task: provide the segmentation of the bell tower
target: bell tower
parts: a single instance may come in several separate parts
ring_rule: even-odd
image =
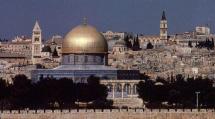
[[[32,36],[32,63],[34,64],[39,63],[39,62],[41,58],[42,41],[42,37],[41,32],[42,32],[38,22],[37,20],[36,22],[33,29]]]
[[[168,28],[167,21],[165,13],[165,11],[163,11],[162,16],[160,23],[160,40],[167,40],[168,38]]]

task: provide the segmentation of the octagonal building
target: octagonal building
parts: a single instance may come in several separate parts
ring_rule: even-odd
[[[80,25],[79,25],[68,32],[63,41],[62,48],[62,60],[61,65],[53,69],[37,69],[32,71],[31,73],[31,77],[34,82],[35,82],[43,78],[50,77],[58,79],[64,78],[68,78],[74,81],[75,82],[86,82],[86,79],[92,75],[100,78],[102,82],[106,84],[107,85],[111,84],[116,83],[123,83],[124,80],[125,81],[131,82],[133,80],[138,80],[140,79],[140,75],[139,70],[119,70],[115,68],[108,66],[108,45],[106,40],[102,34],[95,28],[92,26],[85,23]],[[123,91],[124,85],[121,85],[121,87],[115,89],[120,89],[119,94],[121,97]],[[113,90],[113,85],[110,85],[110,92],[114,91]],[[111,92],[111,96],[114,97],[115,93],[113,95]],[[132,88],[131,85],[130,88]]]

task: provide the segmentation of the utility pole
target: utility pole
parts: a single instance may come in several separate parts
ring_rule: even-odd
[[[196,108],[199,109],[199,96],[200,92],[195,92],[196,94]]]

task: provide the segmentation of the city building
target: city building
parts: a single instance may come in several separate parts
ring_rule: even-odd
[[[41,58],[42,44],[42,31],[40,27],[38,22],[36,21],[35,25],[33,29],[32,36],[32,63],[35,64],[40,63]]]
[[[0,47],[1,47],[0,58],[1,77],[6,77],[7,80],[12,78],[17,74],[25,74],[31,77],[33,81],[37,81],[43,78],[50,77],[58,79],[66,77],[73,80],[75,82],[81,82],[85,83],[87,78],[93,75],[98,77],[101,79],[101,83],[105,84],[108,88],[109,92],[108,98],[112,98],[116,102],[121,102],[115,100],[126,99],[137,99],[136,85],[140,80],[140,73],[144,73],[154,80],[158,77],[162,77],[168,80],[171,77],[181,74],[185,77],[196,77],[200,76],[204,77],[215,78],[215,53],[214,49],[209,49],[202,47],[200,48],[196,47],[199,42],[205,42],[206,40],[213,41],[215,35],[210,33],[210,27],[196,27],[193,31],[181,33],[177,33],[173,35],[168,35],[168,27],[165,12],[162,13],[160,24],[160,34],[156,35],[138,35],[140,45],[142,49],[135,51],[127,47],[124,38],[126,33],[108,31],[104,33],[98,31],[93,27],[87,24],[86,22],[74,28],[64,37],[59,35],[55,35],[44,42],[42,42],[42,31],[37,21],[33,29],[32,38],[22,36],[6,42],[5,40],[1,42]],[[134,43],[134,35],[128,35],[131,36],[128,38],[132,46]],[[153,49],[146,49],[146,46],[149,42],[153,44]],[[35,69],[36,64],[40,64],[46,68],[43,69]],[[29,73],[31,68],[31,76]]]
[[[70,31],[65,37],[62,44],[62,60],[61,65],[53,69],[37,69],[32,71],[32,77],[31,77],[33,81],[37,81],[43,78],[50,77],[58,79],[66,77],[76,82],[80,82],[85,83],[87,78],[93,75],[100,78],[102,83],[106,85],[109,89],[108,98],[118,99],[133,98],[137,97],[136,85],[140,80],[140,74],[139,70],[125,70],[114,68],[108,65],[108,45],[106,40],[103,35],[94,28],[86,23],[83,23]]]
[[[113,51],[112,49],[113,54],[117,55],[120,54],[124,54],[128,49],[124,40],[122,39],[118,39],[120,40],[116,41],[114,46],[113,47]]]
[[[168,30],[167,21],[165,13],[165,11],[163,11],[162,16],[160,23],[160,40],[167,40],[168,38]]]
[[[110,31],[102,32],[102,33],[104,37],[108,40],[118,39],[122,38],[120,39],[124,39],[124,38],[126,35],[126,33],[122,32],[115,32],[108,30]]]
[[[168,32],[168,24],[166,16],[165,11],[163,11],[160,22],[160,35],[140,35],[139,37],[140,43],[140,47],[144,49],[146,48],[146,47],[149,42],[153,44],[155,47],[159,47],[157,46],[162,45],[167,42],[168,39],[169,41]]]
[[[1,50],[5,52],[11,53],[15,53],[23,55],[30,60],[32,55],[32,51],[31,50],[32,46],[31,39],[24,36],[18,37],[19,36],[15,37],[12,41],[4,42],[2,42],[0,46],[1,46]]]
[[[51,51],[54,52],[55,48],[56,49],[59,56],[63,55],[62,54],[62,47],[63,37],[59,35],[56,35],[52,36],[52,38],[47,40],[44,44],[45,45],[50,46],[51,47]]]
[[[197,26],[195,30],[198,35],[210,35],[211,33],[210,32],[210,28],[205,26]]]

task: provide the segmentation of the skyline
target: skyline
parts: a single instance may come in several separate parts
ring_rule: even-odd
[[[2,16],[0,22],[1,29],[0,30],[0,38],[12,38],[18,35],[24,35],[31,36],[31,33],[36,20],[38,20],[42,29],[45,39],[49,38],[53,35],[59,34],[63,36],[70,30],[74,27],[82,23],[83,17],[87,17],[88,23],[93,25],[97,27],[99,31],[105,31],[110,30],[120,32],[130,32],[148,34],[159,34],[159,24],[163,10],[165,10],[168,22],[169,30],[170,34],[179,33],[193,30],[195,26],[200,25],[204,25],[209,24],[213,32],[215,20],[215,14],[212,13],[215,9],[214,5],[215,1],[211,0],[192,0],[188,1],[182,0],[179,1],[175,0],[165,0],[161,1],[153,0],[120,0],[116,1],[112,0],[108,1],[102,0],[86,1],[88,0],[71,0],[73,1],[65,0],[49,0],[45,1],[39,0],[18,0],[20,1],[6,0],[8,1],[0,0],[0,15]]]
[[[96,118],[103,119],[146,119],[150,118],[165,119],[215,118],[215,15],[215,0],[99,0],[0,0],[0,83],[0,118],[12,118],[17,119],[34,118],[59,119],[63,118],[80,119],[92,119]]]

